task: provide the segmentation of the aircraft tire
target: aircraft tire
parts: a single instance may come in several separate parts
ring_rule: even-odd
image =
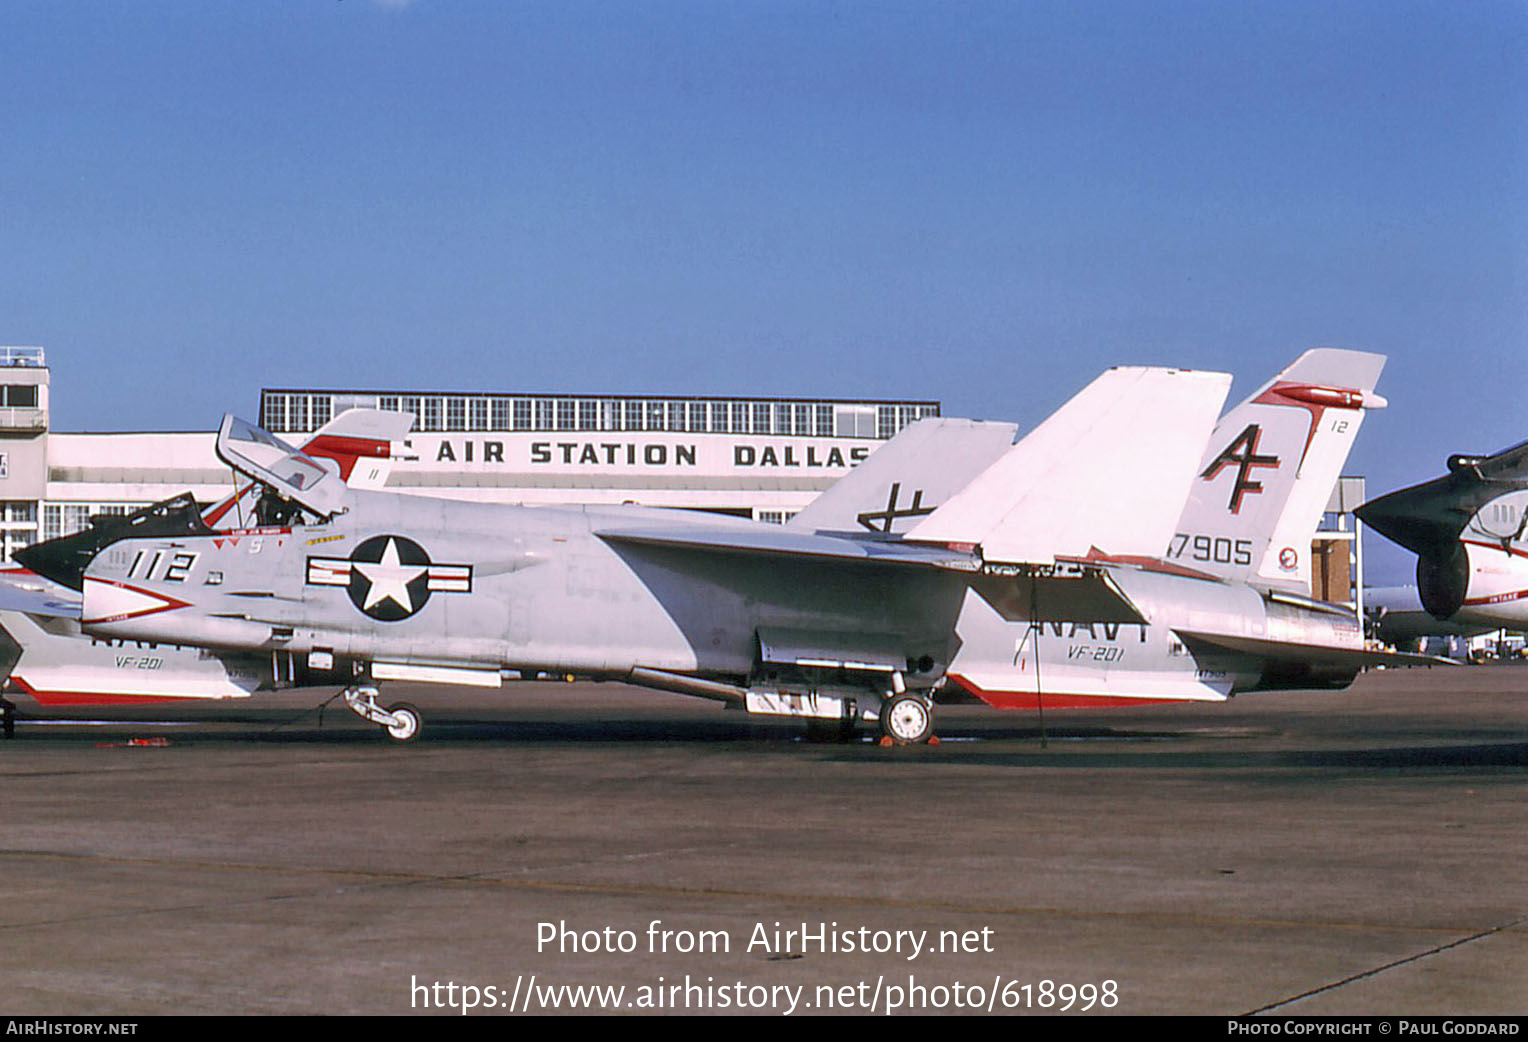
[[[383,730],[391,740],[400,744],[412,742],[417,738],[422,729],[422,714],[413,704],[400,702],[387,707],[387,711],[400,721],[390,725],[383,725]]]
[[[903,693],[884,700],[881,709],[879,721],[882,735],[893,743],[901,745],[928,743],[934,732],[934,718],[933,705],[926,699],[913,693]]]
[[[840,720],[808,719],[806,723],[806,735],[808,740],[814,742],[848,742],[855,738],[857,731],[857,722],[853,717]]]

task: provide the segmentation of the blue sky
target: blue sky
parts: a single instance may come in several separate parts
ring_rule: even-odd
[[[48,348],[58,429],[210,429],[224,410],[253,412],[259,386],[939,398],[947,413],[1034,423],[1110,364],[1168,364],[1233,371],[1237,399],[1307,346],[1359,347],[1391,356],[1381,387],[1392,408],[1370,418],[1348,470],[1369,476],[1371,494],[1436,474],[1450,451],[1490,451],[1528,437],[1528,8],[1517,2],[730,2],[493,2],[330,0],[108,3],[8,0],[0,23],[0,341]]]

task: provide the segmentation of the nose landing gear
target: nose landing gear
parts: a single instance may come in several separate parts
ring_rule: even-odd
[[[414,741],[422,730],[422,715],[416,706],[406,702],[395,703],[383,709],[377,702],[380,689],[371,685],[358,684],[345,689],[343,695],[347,706],[363,719],[379,725],[391,740],[401,744]]]

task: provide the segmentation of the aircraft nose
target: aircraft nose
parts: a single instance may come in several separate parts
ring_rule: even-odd
[[[1357,508],[1355,514],[1364,523],[1398,544],[1421,556],[1441,552],[1458,538],[1474,509],[1459,492],[1449,476],[1384,495]]]

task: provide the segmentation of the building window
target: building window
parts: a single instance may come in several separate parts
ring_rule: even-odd
[[[753,434],[767,434],[771,432],[770,407],[768,403],[755,403],[753,407]]]
[[[489,403],[486,398],[476,397],[469,400],[469,429],[476,432],[484,431],[489,429]]]
[[[12,408],[38,408],[38,389],[36,385],[0,385],[0,405]]]
[[[421,430],[434,432],[442,430],[442,399],[438,397],[425,397],[423,401],[423,415],[421,423]]]
[[[284,395],[272,394],[267,397],[263,426],[273,432],[279,433],[286,431],[286,403]]]
[[[571,400],[558,400],[556,403],[557,431],[570,431],[576,429],[575,414],[575,402]]]
[[[526,431],[531,429],[532,412],[530,400],[526,399],[514,399],[513,404],[514,431]]]
[[[795,432],[792,420],[792,407],[787,404],[777,404],[774,408],[774,431],[778,434],[791,434]]]

